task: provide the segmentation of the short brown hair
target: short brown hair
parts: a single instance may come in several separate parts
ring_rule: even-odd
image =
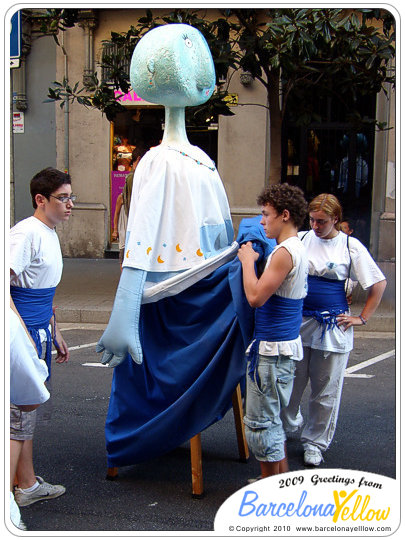
[[[67,184],[71,184],[71,178],[69,174],[60,171],[49,166],[48,168],[44,169],[39,172],[31,179],[30,186],[30,192],[31,194],[33,207],[36,209],[37,205],[35,198],[38,193],[44,196],[49,200],[51,194],[63,185]]]
[[[305,199],[303,191],[299,187],[290,185],[287,183],[273,185],[264,189],[257,198],[257,204],[261,206],[269,205],[273,207],[279,216],[284,210],[288,210],[292,221],[297,228],[301,228],[307,213],[307,202]]]

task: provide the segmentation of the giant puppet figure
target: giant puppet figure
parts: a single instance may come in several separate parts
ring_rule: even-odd
[[[240,277],[232,278],[230,273],[238,274],[237,250],[226,193],[214,163],[201,149],[188,143],[185,126],[185,107],[201,104],[209,99],[214,89],[215,73],[212,57],[205,39],[196,28],[182,24],[160,26],[148,32],[136,46],[131,63],[131,85],[138,95],[147,101],[165,106],[165,127],[162,143],[145,154],[135,171],[129,216],[123,269],[109,323],[97,346],[97,352],[103,352],[101,362],[115,368],[106,426],[107,449],[109,466],[123,466],[149,459],[175,448],[223,416],[230,406],[232,393],[245,374],[244,351],[250,337],[250,312],[242,291]]]
[[[190,144],[187,138],[185,126],[185,107],[202,104],[211,97],[215,84],[215,72],[212,57],[204,37],[195,28],[182,24],[160,26],[148,33],[139,41],[132,58],[130,75],[132,87],[145,101],[165,105],[165,128],[162,143],[148,152],[138,165],[135,175],[127,231],[127,239],[122,274],[109,324],[98,346],[98,351],[105,350],[101,361],[113,368],[121,363],[129,352],[135,362],[142,363],[143,354],[138,332],[140,304],[145,282],[162,282],[178,273],[197,266],[204,260],[213,257],[232,244],[233,230],[227,197],[219,175],[211,159],[199,148]]]

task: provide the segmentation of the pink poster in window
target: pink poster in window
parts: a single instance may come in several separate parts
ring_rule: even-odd
[[[119,194],[121,193],[124,186],[126,177],[131,171],[111,171],[111,218],[110,223],[112,232],[113,228],[113,224],[116,202]]]

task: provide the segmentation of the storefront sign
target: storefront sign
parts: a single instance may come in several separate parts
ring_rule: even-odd
[[[120,102],[136,102],[143,101],[136,93],[135,91],[131,91],[125,94],[124,94],[119,90],[115,90],[114,95],[115,93],[115,98]]]
[[[144,100],[139,96],[138,96],[136,92],[132,90],[125,94],[120,90],[115,90],[114,93],[115,97],[119,102],[125,106],[130,105],[153,105],[153,104]]]

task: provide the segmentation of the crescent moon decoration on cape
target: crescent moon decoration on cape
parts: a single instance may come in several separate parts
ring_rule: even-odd
[[[182,249],[181,249],[179,244],[177,244],[176,247],[176,251],[178,252],[182,252]]]
[[[161,259],[160,254],[157,258],[158,263],[164,263],[165,261]]]
[[[204,256],[203,255],[203,254],[199,248],[196,252],[196,254],[200,257]]]

